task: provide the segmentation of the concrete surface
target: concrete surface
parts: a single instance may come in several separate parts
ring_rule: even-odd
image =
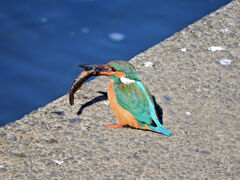
[[[70,107],[67,94],[44,107],[40,108],[12,124],[0,128],[0,179],[240,179],[240,9],[240,0],[235,0],[226,6],[184,29],[180,32],[135,57],[131,61],[136,67],[142,80],[149,88],[163,109],[163,116],[164,126],[174,134],[169,137],[156,133],[128,128],[118,129],[111,129],[103,127],[104,124],[117,122],[105,98],[98,91],[107,91],[108,78],[102,77],[98,78],[83,86],[77,94],[74,107]],[[154,68],[147,68],[142,64],[148,60],[154,63]],[[225,66],[218,62],[223,59],[230,59],[232,64]],[[217,46],[225,49],[220,51],[211,51],[207,49],[213,46]],[[79,116],[77,113],[83,104],[87,105]]]

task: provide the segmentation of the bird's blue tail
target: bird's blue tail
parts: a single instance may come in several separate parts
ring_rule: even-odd
[[[171,132],[163,127],[164,126],[152,127],[154,126],[149,126],[153,131],[162,133],[163,134],[169,136],[171,135]]]

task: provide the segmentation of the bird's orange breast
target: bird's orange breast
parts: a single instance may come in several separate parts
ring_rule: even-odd
[[[128,125],[135,128],[145,129],[149,129],[149,127],[147,125],[143,127],[142,127],[133,115],[128,111],[122,107],[121,107],[117,101],[114,89],[113,90],[114,81],[112,81],[109,83],[108,90],[108,97],[110,105],[113,111],[120,122],[120,124],[124,126]]]

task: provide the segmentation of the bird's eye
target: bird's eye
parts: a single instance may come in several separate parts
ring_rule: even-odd
[[[112,71],[116,71],[116,68],[112,67],[111,68]]]

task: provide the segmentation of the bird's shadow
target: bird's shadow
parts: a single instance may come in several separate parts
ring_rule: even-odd
[[[152,95],[152,97],[154,104],[157,116],[161,124],[163,125],[163,111],[159,104],[157,104],[155,96]]]
[[[98,96],[82,105],[79,110],[77,114],[77,115],[81,115],[82,111],[87,107],[93,105],[95,103],[102,101],[107,100],[107,93],[102,91],[98,91],[98,93],[102,94]]]
[[[83,104],[80,108],[77,114],[78,115],[82,115],[80,114],[84,111],[83,110],[89,106],[93,105],[95,103],[106,100],[108,99],[107,94],[107,92],[99,91],[98,92],[98,93],[102,94],[89,101]],[[159,107],[161,106],[157,104],[155,96],[152,95],[152,97],[156,111],[157,116],[161,124],[163,125],[163,111],[161,107]]]

